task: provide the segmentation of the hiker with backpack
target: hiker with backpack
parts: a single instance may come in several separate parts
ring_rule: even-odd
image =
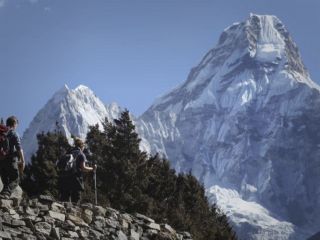
[[[86,156],[84,153],[85,145],[83,141],[79,138],[74,138],[74,144],[75,146],[71,153],[65,155],[62,159],[58,161],[57,165],[60,170],[59,181],[60,200],[64,202],[70,201],[70,197],[73,203],[78,203],[80,199],[81,193],[84,189],[83,172],[94,172],[96,169],[96,164],[92,167],[87,166],[87,161]]]
[[[23,172],[25,165],[23,150],[22,150],[20,137],[16,131],[18,124],[18,119],[14,116],[10,116],[6,121],[6,127],[2,123],[0,126],[0,171],[1,179],[3,184],[3,188],[0,194],[0,198],[9,199],[14,189],[18,186],[19,182],[19,173]]]

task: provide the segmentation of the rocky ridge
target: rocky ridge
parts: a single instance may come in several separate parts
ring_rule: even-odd
[[[167,224],[161,224],[157,223],[152,219],[138,213],[132,215],[125,213],[121,213],[115,209],[96,206],[89,203],[78,206],[68,202],[63,203],[57,202],[50,196],[41,195],[37,198],[29,199],[20,199],[14,197],[10,199],[0,199],[0,239],[13,240],[34,240],[57,239],[61,240],[82,239],[101,239],[124,240],[145,240],[149,239],[168,240],[192,240],[191,235],[187,232],[178,233],[172,227]]]

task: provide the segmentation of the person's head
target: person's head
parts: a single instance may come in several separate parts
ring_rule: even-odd
[[[84,149],[85,145],[84,140],[83,142],[80,138],[76,138],[75,137],[74,142],[75,147],[80,148],[82,151]]]
[[[17,117],[13,116],[9,116],[11,117],[7,118],[6,122],[6,126],[10,128],[16,128],[18,124],[18,121]]]

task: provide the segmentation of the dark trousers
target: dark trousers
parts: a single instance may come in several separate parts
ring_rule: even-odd
[[[79,203],[81,195],[81,191],[73,190],[69,190],[71,191],[61,191],[60,196],[60,201],[65,202],[69,202],[71,197],[71,202],[75,203],[75,204]]]
[[[76,203],[76,204],[79,203],[81,196],[81,192],[84,191],[80,188],[79,187],[79,179],[78,179],[74,176],[60,176],[59,181],[59,187],[60,197],[60,201],[65,202],[69,202],[71,197],[71,202]]]
[[[12,159],[4,159],[0,161],[0,171],[1,179],[3,184],[3,188],[1,192],[1,194],[5,194],[10,196],[15,188],[18,186],[19,182],[19,173],[17,160],[14,158]]]

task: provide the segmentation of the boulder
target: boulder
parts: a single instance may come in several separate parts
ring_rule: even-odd
[[[10,234],[9,233],[4,231],[0,231],[0,238],[6,240],[11,240],[12,239]]]
[[[104,208],[100,206],[95,206],[93,210],[94,210],[94,215],[98,216],[102,216],[102,217],[106,216],[106,214],[107,210]]]
[[[142,220],[147,223],[153,223],[156,222],[152,219],[144,215],[138,213],[137,212],[134,216],[138,219]]]
[[[54,202],[55,200],[52,196],[46,195],[40,195],[39,198],[40,201],[46,204],[50,204]]]
[[[60,236],[60,232],[59,228],[55,227],[51,229],[50,237],[54,239],[60,240],[61,239]]]
[[[160,231],[161,229],[160,225],[153,222],[149,223],[144,225],[146,226],[146,227],[153,230]]]
[[[123,233],[125,232],[122,232],[121,230],[117,232],[117,234],[118,240],[128,240],[127,236]]]
[[[130,239],[133,240],[139,240],[140,236],[138,232],[137,232],[132,229],[130,231]]]
[[[49,212],[49,216],[57,220],[59,220],[63,222],[64,220],[65,222],[65,214],[64,214],[50,210]]]
[[[44,235],[45,236],[49,236],[51,232],[52,227],[51,226],[49,223],[43,222],[40,222],[36,223],[34,227],[35,227],[35,230],[39,233]]]
[[[53,202],[51,205],[51,210],[55,212],[62,213],[64,214],[66,211],[65,207],[63,207],[65,206],[61,204],[56,202]]]
[[[176,232],[170,225],[166,224],[161,224],[161,228],[165,231],[166,231],[172,234],[175,234]]]
[[[88,224],[90,224],[92,222],[93,216],[93,211],[89,209],[84,209],[82,213],[82,217],[84,221]]]
[[[75,225],[82,227],[88,227],[89,225],[81,218],[77,216],[74,216],[69,214],[67,217],[67,219],[71,220]]]
[[[0,199],[0,208],[6,209],[8,212],[10,208],[11,210],[13,206],[13,201],[8,199]]]

